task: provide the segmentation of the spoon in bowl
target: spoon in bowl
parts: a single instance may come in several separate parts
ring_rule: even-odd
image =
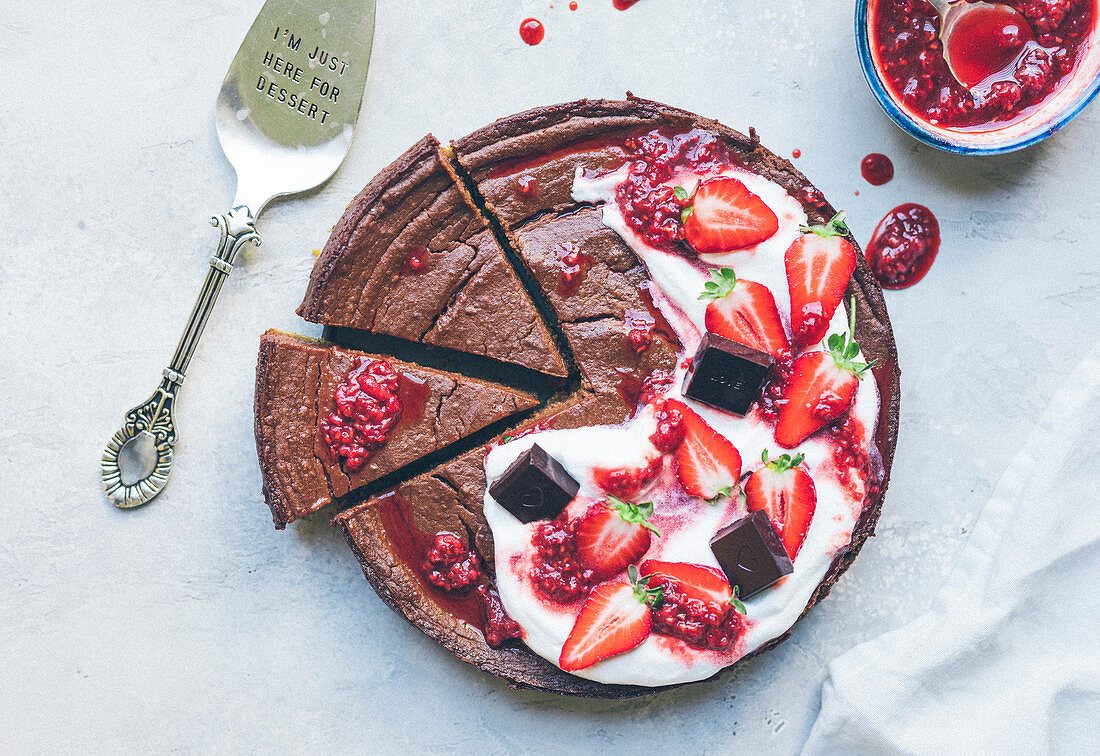
[[[1034,41],[1034,36],[1024,16],[1015,9],[1007,5],[985,2],[968,2],[964,0],[928,0],[938,13],[941,21],[939,34],[944,58],[951,73],[958,82],[973,93],[980,96],[987,94],[994,82],[1011,76],[1016,62],[1028,44]]]

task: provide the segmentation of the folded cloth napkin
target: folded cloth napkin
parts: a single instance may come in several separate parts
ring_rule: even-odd
[[[1075,369],[1045,411],[1024,447],[1010,464],[977,521],[953,571],[930,612],[900,628],[851,649],[830,663],[822,692],[821,709],[802,754],[866,753],[1005,754],[1057,752],[1071,754],[1100,753],[1100,342]]]

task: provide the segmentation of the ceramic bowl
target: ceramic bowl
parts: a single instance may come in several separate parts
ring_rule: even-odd
[[[1025,117],[998,128],[984,130],[947,128],[927,123],[892,93],[880,73],[872,51],[871,34],[868,21],[870,4],[876,0],[857,0],[855,18],[856,43],[862,70],[872,91],[882,108],[895,123],[915,138],[929,145],[950,152],[962,154],[1001,154],[1025,148],[1051,136],[1081,111],[1100,92],[1100,22],[1094,24],[1090,40],[1086,43],[1076,69],[1053,96]],[[1100,7],[1095,17],[1100,19]]]

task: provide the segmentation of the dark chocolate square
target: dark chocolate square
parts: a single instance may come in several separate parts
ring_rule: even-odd
[[[732,586],[738,586],[740,598],[747,598],[762,590],[793,571],[793,565],[766,511],[758,510],[721,529],[710,541],[711,549]]]
[[[707,332],[704,336],[685,378],[682,391],[684,396],[743,417],[748,412],[753,402],[759,397],[774,359],[767,354],[712,333]]]
[[[527,523],[543,519],[554,519],[572,500],[579,489],[579,484],[564,468],[561,464],[535,443],[506,469],[503,475],[490,486],[489,492],[493,498],[522,522]]]

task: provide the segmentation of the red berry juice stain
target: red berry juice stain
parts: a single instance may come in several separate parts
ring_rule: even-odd
[[[860,192],[858,189],[854,191],[854,196],[860,196]]]
[[[578,8],[578,4],[576,0],[572,0],[569,4],[568,8],[572,11],[576,11]]]
[[[796,159],[800,158],[802,153],[800,149],[796,148],[792,151],[792,156],[795,160]]]
[[[557,292],[562,298],[568,298],[574,294],[582,281],[588,268],[591,264],[590,258],[574,242],[558,244],[557,255],[560,268]]]
[[[872,153],[865,156],[861,162],[861,174],[867,182],[875,186],[880,186],[890,181],[894,176],[894,166],[889,157],[880,153]]]
[[[537,197],[539,188],[538,181],[534,176],[524,175],[517,178],[517,192],[522,198],[531,199]]]
[[[533,46],[538,44],[544,39],[545,31],[543,24],[535,18],[528,18],[521,23],[520,30],[520,36],[525,43]]]
[[[622,11],[626,10],[633,6],[639,0],[613,0],[613,4],[616,9]]]
[[[403,272],[410,273],[421,273],[428,269],[428,258],[429,250],[425,247],[421,246],[413,249],[409,252],[403,265]]]
[[[397,427],[402,427],[420,422],[424,418],[427,401],[431,395],[431,388],[426,380],[399,373],[396,394],[402,408],[401,415],[397,423]]]
[[[867,248],[867,259],[873,273],[882,287],[888,289],[904,289],[920,281],[930,268],[939,250],[940,234],[938,221],[928,208],[918,204],[908,203],[896,207],[885,216],[876,228]]]

